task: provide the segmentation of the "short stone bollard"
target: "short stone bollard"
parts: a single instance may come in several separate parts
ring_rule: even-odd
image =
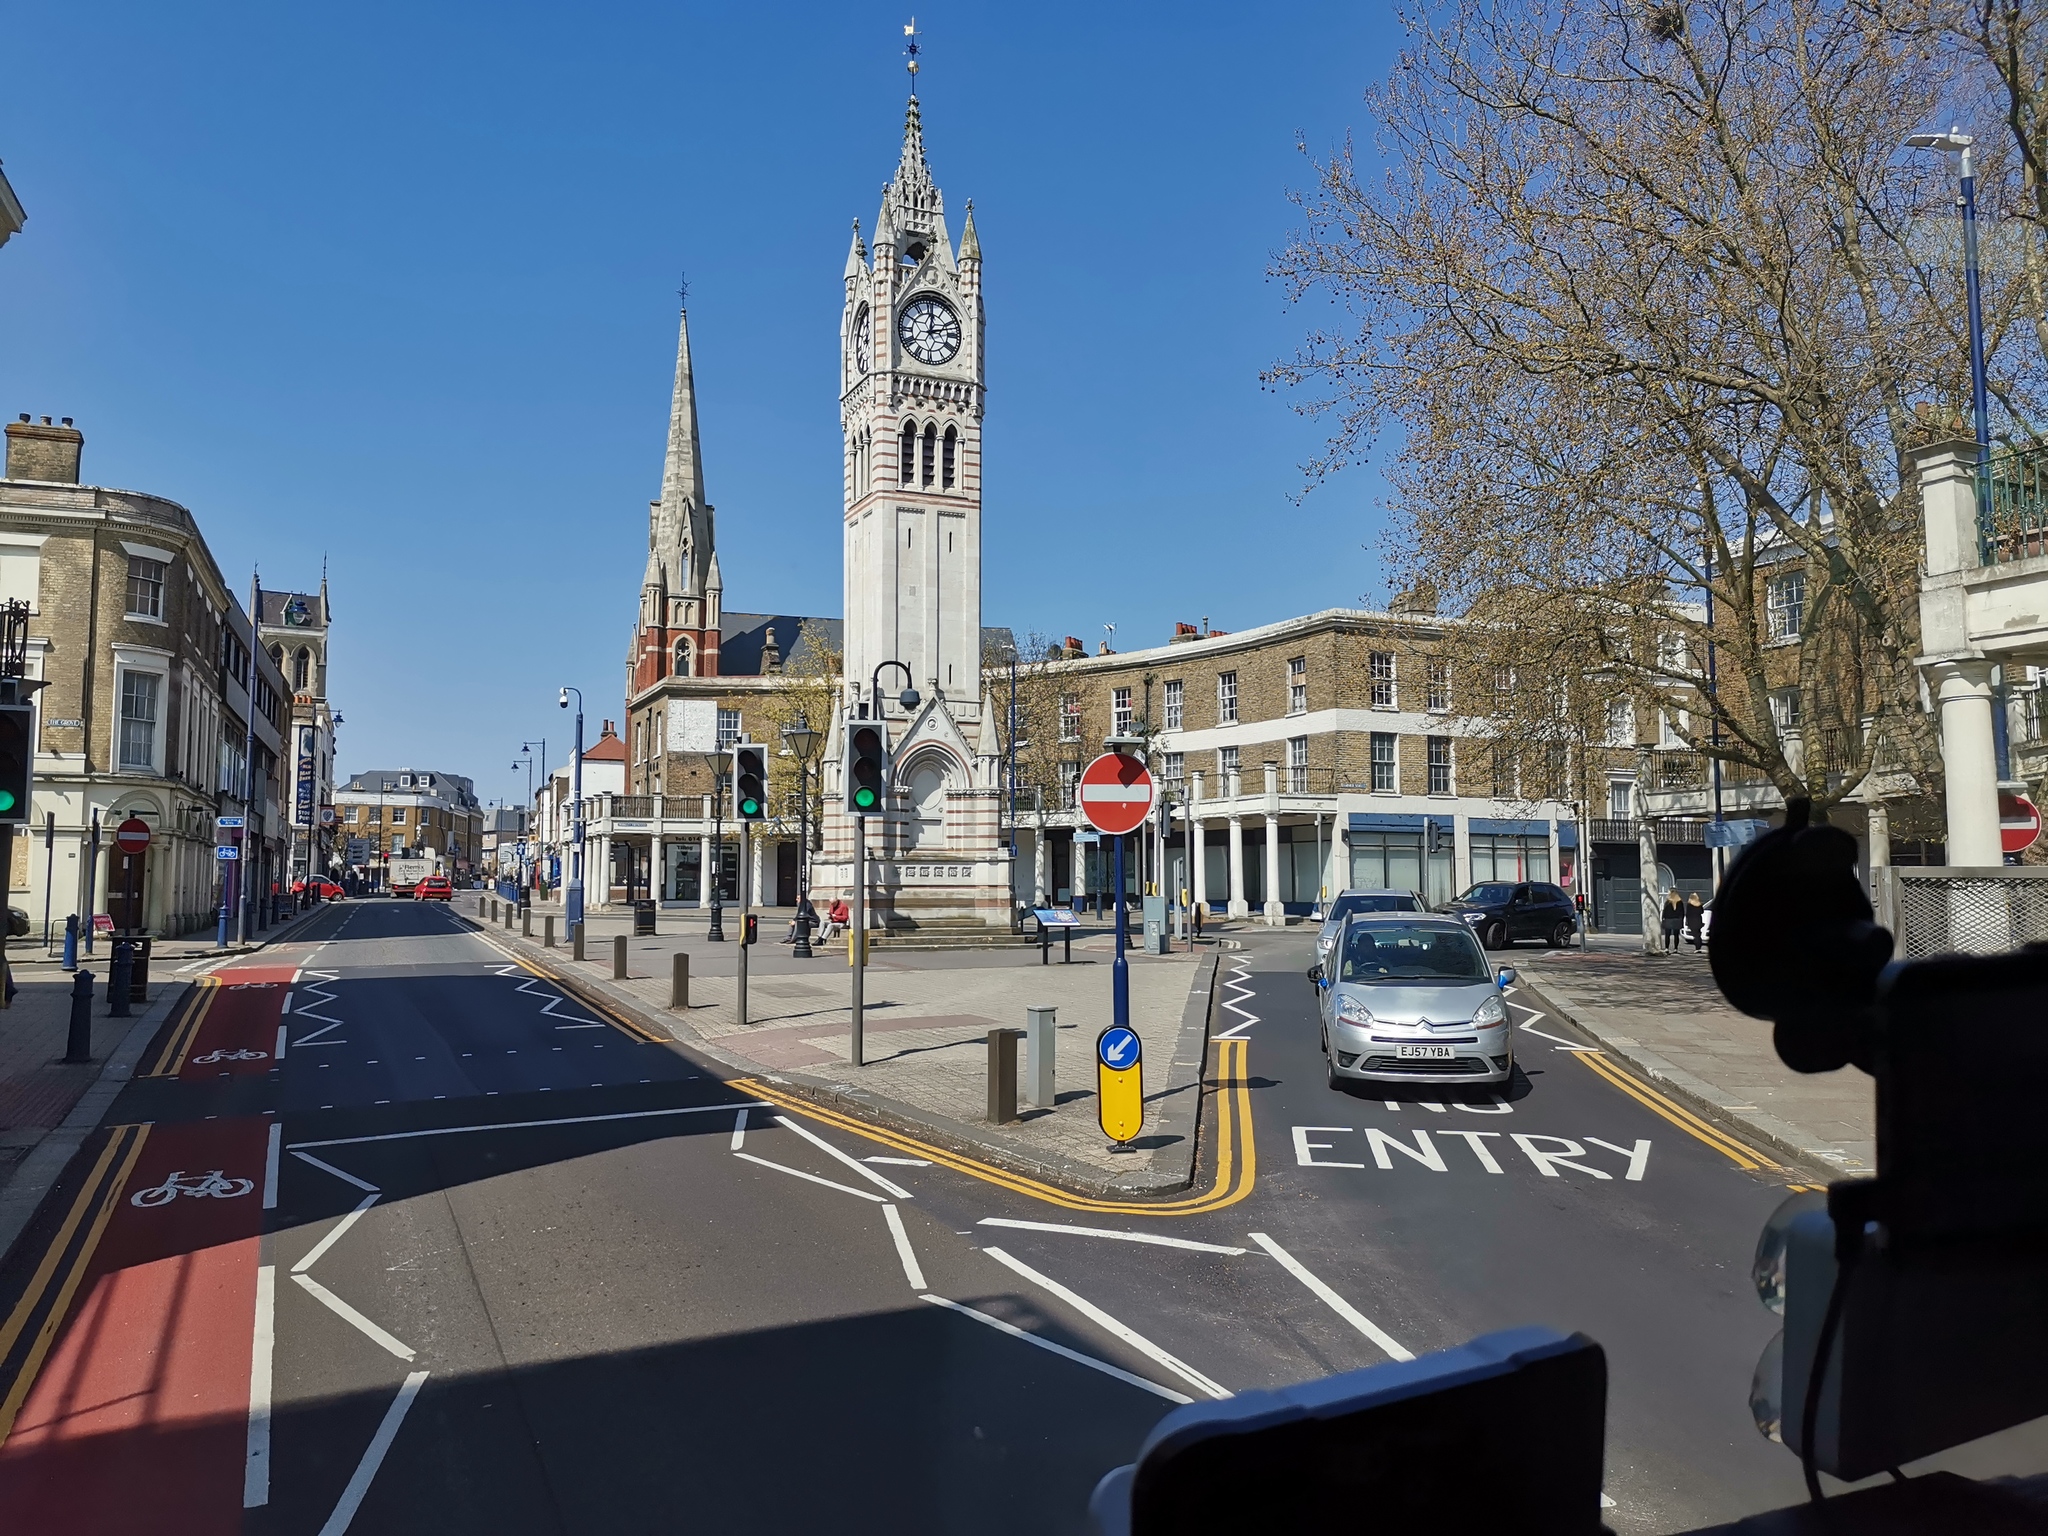
[[[130,1017],[129,1006],[133,968],[133,946],[124,940],[114,944],[110,965],[108,991],[109,1017]]]
[[[499,902],[494,896],[489,902],[489,920],[495,925],[499,920]]]
[[[532,938],[532,912],[530,906],[522,905],[520,909],[522,936],[528,938]]]
[[[1017,1119],[1017,1054],[1014,1043],[1023,1033],[1014,1029],[994,1028],[987,1033],[987,1121],[992,1124],[1004,1124]]]
[[[555,946],[555,918],[552,914],[544,916],[543,922],[543,947],[551,949]]]
[[[73,979],[66,1054],[63,1059],[66,1064],[89,1064],[91,1060],[91,1011],[94,976],[89,970],[78,970]]]
[[[580,921],[570,925],[570,935],[574,960],[580,962],[585,959],[585,925]]]
[[[670,1007],[674,1009],[686,1009],[690,1007],[689,996],[689,958],[686,952],[678,951],[673,955]]]
[[[1034,1108],[1051,1109],[1055,1106],[1056,1007],[1027,1007],[1027,1027],[1024,1033],[1025,1069],[1025,1097]]]
[[[625,934],[614,936],[612,960],[612,975],[614,980],[624,980],[627,976],[627,961],[628,939]]]

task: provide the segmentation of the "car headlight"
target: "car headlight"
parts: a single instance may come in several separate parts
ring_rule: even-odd
[[[1483,921],[1487,915],[1483,912],[1467,911],[1460,914],[1463,919],[1469,923],[1477,923]]]
[[[1352,995],[1340,995],[1336,1008],[1336,1015],[1341,1022],[1362,1026],[1372,1023],[1372,1016],[1367,1008]]]
[[[1326,955],[1334,945],[1334,936],[1327,937],[1323,936],[1318,936],[1316,943],[1317,952],[1321,955]]]
[[[1471,1023],[1476,1026],[1490,1027],[1506,1022],[1506,1009],[1501,996],[1495,995],[1485,999],[1475,1011]]]

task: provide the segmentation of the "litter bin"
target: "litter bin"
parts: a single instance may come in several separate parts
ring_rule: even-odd
[[[129,942],[134,946],[134,958],[131,979],[130,1002],[135,1003],[146,1003],[150,961],[153,941],[150,936],[130,936]]]
[[[633,932],[635,936],[651,936],[655,934],[657,903],[652,899],[634,901]]]

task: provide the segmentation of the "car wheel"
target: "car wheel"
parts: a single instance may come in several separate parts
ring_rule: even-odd
[[[1482,941],[1484,948],[1497,950],[1506,946],[1506,933],[1504,925],[1498,922],[1490,923],[1483,931]]]
[[[1333,1091],[1344,1091],[1345,1086],[1343,1081],[1339,1078],[1333,1058],[1326,1058],[1326,1086]]]
[[[1548,942],[1551,948],[1565,948],[1569,946],[1575,934],[1575,925],[1568,921],[1562,921],[1555,928]]]

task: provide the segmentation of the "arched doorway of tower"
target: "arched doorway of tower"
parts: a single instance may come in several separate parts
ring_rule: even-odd
[[[904,780],[911,816],[906,828],[906,848],[929,852],[943,849],[946,843],[945,798],[952,781],[951,763],[946,755],[938,751],[927,751],[916,757],[907,767]]]

